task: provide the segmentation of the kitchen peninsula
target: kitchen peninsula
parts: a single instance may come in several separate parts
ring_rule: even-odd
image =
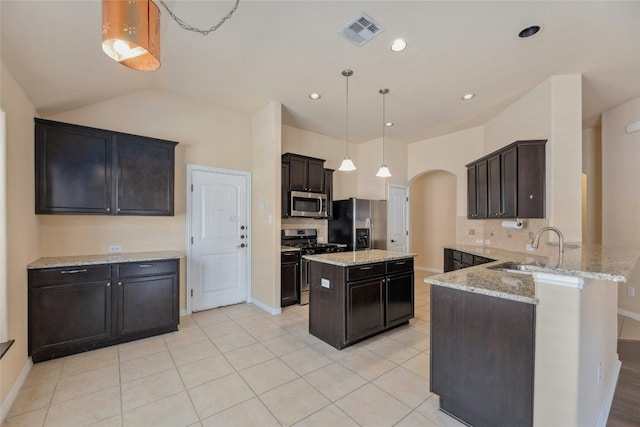
[[[310,294],[309,315],[309,332],[336,348],[340,349],[387,330],[408,322],[414,315],[414,283],[413,260],[414,254],[374,249],[370,250],[302,256],[309,261]]]
[[[557,267],[559,247],[548,245],[541,251],[521,253],[480,246],[453,245],[446,248],[497,261],[426,278],[425,282],[431,284],[431,391],[440,396],[440,409],[472,426],[499,425],[541,426],[556,425],[570,426],[605,425],[616,384],[620,366],[616,351],[617,329],[617,283],[627,281],[636,267],[640,252],[636,250],[604,248],[600,246],[565,247],[563,263]],[[505,262],[515,262],[520,269],[491,269]]]

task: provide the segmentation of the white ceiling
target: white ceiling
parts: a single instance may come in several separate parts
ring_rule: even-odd
[[[2,59],[43,118],[136,91],[151,88],[163,90],[238,111],[254,113],[273,99],[283,102],[283,123],[343,140],[345,133],[345,79],[340,72],[347,67],[355,71],[350,80],[350,142],[363,142],[381,137],[382,97],[377,90],[388,87],[386,119],[396,124],[385,133],[393,141],[412,142],[483,124],[497,112],[552,75],[583,74],[583,119],[587,125],[596,122],[601,112],[640,95],[640,1],[384,1],[241,1],[237,13],[217,31],[205,36],[180,29],[161,6],[161,69],[148,73],[134,71],[112,61],[101,51],[101,2],[96,0],[39,1],[1,0],[0,5]],[[168,0],[176,15],[195,26],[208,29],[232,8],[234,0],[214,1]],[[363,11],[386,30],[360,48],[337,33]],[[530,39],[518,39],[517,32],[532,24],[543,25],[543,31]],[[391,53],[387,46],[397,37],[404,37],[410,45],[403,53]],[[462,102],[460,97],[470,91],[477,95],[473,101]],[[310,92],[320,92],[323,98],[314,102],[307,97]]]

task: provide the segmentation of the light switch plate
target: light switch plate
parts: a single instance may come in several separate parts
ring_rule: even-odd
[[[110,245],[108,248],[108,252],[111,253],[121,253],[122,251],[122,246],[120,245]]]

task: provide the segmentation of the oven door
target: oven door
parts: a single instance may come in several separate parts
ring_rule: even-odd
[[[326,218],[327,216],[327,199],[326,194],[320,193],[309,193],[293,191],[290,194],[290,216],[295,217]]]

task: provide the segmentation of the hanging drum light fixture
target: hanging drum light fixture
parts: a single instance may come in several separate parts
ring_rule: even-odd
[[[104,52],[112,59],[130,68],[140,71],[152,71],[160,68],[160,42],[159,38],[160,16],[159,8],[150,0],[102,0],[103,37],[102,46]]]

